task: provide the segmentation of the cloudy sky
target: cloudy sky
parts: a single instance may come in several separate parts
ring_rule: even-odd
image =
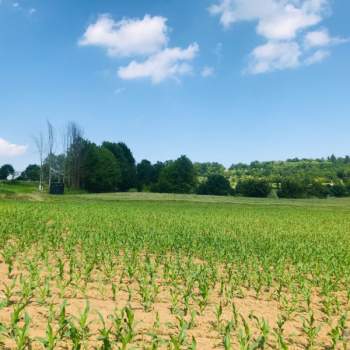
[[[44,128],[47,119],[56,126],[58,152],[61,146],[61,133],[67,122],[73,120],[82,126],[86,137],[97,143],[105,140],[124,141],[131,147],[137,160],[147,158],[153,161],[170,159],[186,153],[193,161],[218,161],[228,165],[242,161],[285,159],[291,157],[318,157],[332,154],[343,155],[350,153],[350,1],[339,0],[97,0],[0,0],[0,163],[11,162],[20,170],[37,159],[33,138]]]

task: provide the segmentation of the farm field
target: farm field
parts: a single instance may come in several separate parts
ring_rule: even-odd
[[[29,193],[20,196],[0,197],[0,349],[7,349],[213,349],[350,349],[350,199],[324,200],[304,200],[248,199],[229,197],[142,194],[70,195],[55,198]]]

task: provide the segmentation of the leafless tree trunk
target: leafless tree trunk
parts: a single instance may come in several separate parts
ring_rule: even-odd
[[[54,150],[54,140],[55,142],[54,134],[54,130],[52,125],[48,120],[47,123],[47,128],[48,136],[47,134],[48,140],[47,138],[48,153],[48,157],[49,175],[48,184],[49,188],[51,188],[52,174],[52,158]]]
[[[45,153],[44,146],[44,137],[42,132],[40,132],[38,136],[34,137],[34,141],[36,146],[39,157],[40,163],[40,174],[39,187],[39,191],[43,191],[43,180],[44,176],[43,173],[44,153]]]
[[[66,154],[67,152],[66,161],[66,177],[67,185],[74,188],[78,189],[80,186],[81,174],[82,152],[83,133],[80,127],[74,122],[70,122],[67,126],[66,133],[66,148],[67,146]]]

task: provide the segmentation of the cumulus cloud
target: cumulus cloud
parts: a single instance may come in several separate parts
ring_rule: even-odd
[[[317,63],[319,63],[323,61],[330,56],[330,51],[328,50],[318,50],[315,52],[310,56],[305,59],[305,64],[307,65],[311,65]]]
[[[247,71],[253,74],[257,74],[264,73],[276,70],[281,70],[289,68],[296,68],[299,64],[299,59],[301,55],[301,51],[299,45],[295,42],[269,42],[265,44],[257,47],[253,51],[251,55],[251,60],[250,65]]]
[[[311,28],[320,24],[328,12],[329,0],[220,0],[209,8],[209,12],[213,15],[219,16],[221,25],[227,29],[234,24],[241,21],[256,21],[256,33],[265,39],[266,43],[257,47],[251,52],[248,73],[257,74],[278,70],[294,68],[304,64],[308,65],[322,61],[330,54],[330,50],[317,50],[321,47],[325,47],[346,42],[346,39],[330,36],[327,29],[312,30]],[[304,34],[304,42],[301,41]],[[310,52],[311,48],[315,52]]]
[[[265,17],[259,18],[259,22],[257,28],[257,33],[268,39],[279,40],[283,40],[294,39],[299,31],[317,24],[322,20],[318,12],[311,12],[307,11],[303,8],[298,8],[290,4],[278,8],[278,10]]]
[[[117,22],[109,15],[101,15],[96,22],[88,26],[83,36],[79,42],[79,46],[97,46],[106,49],[110,56],[122,56],[147,55],[152,54],[160,50],[168,41],[168,29],[166,24],[167,19],[160,16],[153,16],[145,15],[143,19],[124,19]]]
[[[321,47],[340,44],[349,41],[348,39],[337,37],[331,37],[328,30],[324,28],[322,29],[308,32],[305,36],[304,41],[306,47],[309,48]]]
[[[126,80],[145,78],[149,78],[152,82],[156,84],[170,78],[178,79],[181,76],[188,74],[192,71],[191,61],[195,58],[199,50],[198,43],[193,43],[186,48],[174,47],[168,47],[169,39],[167,21],[166,17],[145,15],[143,19],[124,19],[117,22],[109,15],[101,15],[94,24],[89,25],[79,43],[80,46],[97,46],[106,49],[109,56],[118,57],[130,57],[135,58],[125,66],[119,67],[118,72],[119,78]],[[141,56],[143,59],[137,58]]]
[[[299,30],[316,24],[322,20],[321,16],[326,4],[326,0],[258,0],[221,0],[216,4],[213,5],[208,9],[211,14],[220,16],[220,22],[226,28],[239,21],[258,21],[257,32],[269,39],[280,39],[293,38]]]
[[[12,144],[2,138],[0,138],[0,156],[5,157],[14,157],[22,155],[26,152],[27,148],[27,146],[23,145]]]
[[[188,74],[192,71],[192,67],[188,62],[193,61],[199,50],[198,44],[194,43],[187,48],[183,49],[177,47],[173,48],[167,48],[151,56],[143,62],[132,61],[127,66],[118,68],[118,76],[122,79],[129,80],[133,79],[150,78],[153,83],[157,84],[169,78],[177,78],[183,75]]]

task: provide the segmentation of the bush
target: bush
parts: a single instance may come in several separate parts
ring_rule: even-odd
[[[321,198],[325,198],[329,195],[329,191],[327,187],[318,181],[314,181],[309,184],[307,192],[308,196],[313,197]]]
[[[236,190],[237,193],[247,197],[267,197],[270,193],[272,189],[270,182],[264,179],[247,179],[245,180],[239,180],[237,185]]]
[[[222,175],[210,175],[205,182],[199,185],[197,191],[198,194],[207,195],[213,195],[224,196],[231,195],[233,194],[233,190],[230,185],[229,181]]]
[[[329,187],[329,191],[330,195],[337,197],[344,197],[348,195],[349,193],[347,187],[342,183],[337,183]]]
[[[279,190],[277,195],[281,198],[306,198],[307,196],[307,188],[304,183],[301,180],[297,179],[283,179]]]

